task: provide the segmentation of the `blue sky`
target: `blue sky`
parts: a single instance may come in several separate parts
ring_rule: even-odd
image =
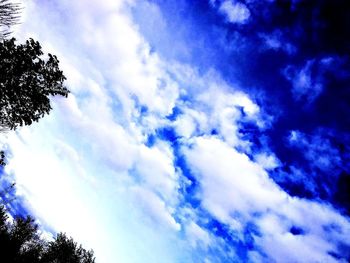
[[[106,0],[102,1],[32,0],[23,2],[22,22],[13,32],[19,41],[32,37],[41,43],[44,50],[57,55],[67,79],[66,84],[72,93],[66,98],[53,98],[53,112],[38,123],[7,134],[2,141],[6,144],[9,160],[1,179],[2,186],[13,179],[17,182],[18,205],[13,208],[20,214],[26,210],[36,216],[48,234],[57,231],[65,231],[86,247],[94,248],[98,263],[127,262],[347,262],[350,257],[350,231],[349,100],[349,20],[345,1],[208,0],[198,1]]]

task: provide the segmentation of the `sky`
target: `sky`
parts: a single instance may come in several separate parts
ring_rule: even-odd
[[[176,1],[156,0],[23,0],[22,22],[13,29],[19,43],[31,37],[40,42],[45,52],[55,54],[67,79],[65,83],[71,92],[67,98],[52,97],[53,111],[37,123],[5,134],[1,139],[9,160],[0,178],[3,187],[15,180],[17,198],[11,207],[14,214],[30,213],[35,216],[46,233],[66,232],[85,247],[93,249],[98,263],[179,262],[348,262],[350,258],[350,99],[349,80],[350,22],[348,1],[258,0],[180,0]]]

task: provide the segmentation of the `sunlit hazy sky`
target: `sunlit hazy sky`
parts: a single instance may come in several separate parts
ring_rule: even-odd
[[[345,1],[332,1],[214,0],[191,1],[131,0],[23,0],[22,23],[14,28],[14,35],[20,42],[31,37],[40,42],[44,51],[57,55],[71,93],[67,98],[53,98],[53,111],[39,122],[7,134],[6,143],[9,160],[0,182],[14,178],[23,208],[38,218],[46,232],[64,231],[86,247],[94,249],[98,263],[237,262],[347,262],[350,257],[350,209],[349,92],[349,22]]]

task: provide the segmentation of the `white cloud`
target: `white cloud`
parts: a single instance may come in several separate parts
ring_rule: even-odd
[[[199,246],[204,246],[206,249],[212,242],[212,240],[207,231],[194,222],[190,222],[186,227],[186,233],[190,242],[192,246],[196,247]]]
[[[183,151],[195,174],[200,186],[202,206],[219,220],[224,223],[230,225],[233,230],[240,232],[245,228],[245,222],[254,222],[259,228],[261,235],[255,237],[255,242],[269,258],[278,262],[282,261],[293,262],[331,262],[335,260],[327,252],[339,253],[337,243],[350,244],[348,236],[350,232],[350,224],[348,220],[335,212],[331,207],[314,202],[292,197],[287,194],[274,183],[263,168],[249,159],[246,155],[239,153],[224,142],[214,137],[196,137],[188,148],[184,147]],[[299,236],[290,232],[293,226],[299,227],[303,230]]]
[[[140,176],[140,180],[148,187],[155,192],[160,194],[163,198],[169,202],[172,200],[177,200],[178,180],[175,170],[173,162],[174,157],[173,156],[170,147],[164,143],[159,143],[151,148],[144,146],[139,147],[139,156],[137,161],[135,165],[136,170]]]
[[[303,67],[299,68],[291,66],[289,66],[285,69],[284,73],[286,77],[292,84],[292,92],[294,99],[299,101],[306,98],[306,101],[309,103],[313,102],[323,91],[323,84],[319,77],[320,76],[312,76],[312,69],[318,62],[315,60],[308,60]]]
[[[181,225],[178,223],[176,221],[172,215],[172,209],[166,205],[166,203],[159,198],[153,191],[146,190],[145,188],[139,187],[134,187],[130,189],[132,195],[134,195],[135,203],[139,204],[151,220],[154,220],[153,225],[158,226],[159,224],[164,226],[169,227],[177,231],[181,229]]]
[[[258,165],[249,160],[247,156],[236,151],[227,144],[216,138],[212,137],[200,137],[195,139],[193,144],[190,149],[185,150],[185,155],[196,173],[201,184],[203,193],[203,205],[223,222],[228,222],[232,220],[231,214],[235,211],[239,212],[244,216],[248,216],[254,212],[264,212],[272,206],[280,204],[287,196],[280,191],[268,177],[267,173]]]
[[[236,147],[240,147],[249,151],[250,142],[241,140],[241,135],[237,125],[237,121],[243,118],[254,123],[260,128],[264,128],[266,125],[262,119],[259,107],[244,93],[240,91],[235,87],[229,85],[219,77],[215,71],[210,72],[206,75],[202,76],[198,74],[195,70],[189,70],[185,67],[179,68],[178,66],[173,69],[177,74],[182,73],[179,82],[185,82],[193,85],[194,90],[186,90],[188,96],[194,95],[191,102],[177,104],[181,109],[182,112],[175,122],[172,124],[180,135],[186,138],[204,134],[209,135],[215,130],[219,137],[232,146]]]
[[[259,36],[264,42],[264,48],[266,49],[281,50],[291,55],[295,53],[296,51],[296,47],[292,45],[292,44],[288,42],[280,30],[276,30],[270,34],[259,34]]]
[[[273,155],[269,155],[266,153],[260,153],[256,155],[255,154],[254,160],[255,158],[256,163],[260,165],[260,166],[266,170],[270,170],[275,168],[279,166],[279,160]]]
[[[321,170],[325,171],[329,171],[342,166],[342,162],[339,151],[334,147],[332,145],[327,137],[322,136],[322,132],[311,134],[306,134],[299,131],[291,131],[289,136],[289,140],[290,146],[299,149],[307,160],[310,161],[310,167],[316,167]]]
[[[196,130],[196,123],[193,117],[189,114],[184,114],[178,118],[177,119],[174,123],[175,129],[178,134],[183,137],[187,139],[191,137]]]
[[[247,22],[250,16],[250,12],[246,5],[242,4],[244,3],[237,2],[233,0],[226,0],[220,5],[219,9],[219,13],[220,12],[226,16],[228,21],[232,23],[243,24]]]

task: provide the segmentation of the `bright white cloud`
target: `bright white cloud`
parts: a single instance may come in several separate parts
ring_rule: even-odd
[[[233,230],[240,232],[246,227],[245,223],[254,221],[259,228],[261,236],[255,236],[255,242],[269,258],[279,262],[283,261],[292,262],[331,262],[335,261],[327,252],[339,253],[337,245],[341,243],[350,244],[349,234],[350,224],[348,220],[335,212],[332,208],[318,203],[297,198],[292,198],[276,185],[268,176],[263,167],[252,161],[244,154],[237,152],[226,143],[214,137],[199,137],[194,139],[189,148],[184,148],[184,152],[200,184],[202,206],[222,222],[231,226]],[[300,236],[290,232],[293,226],[300,227],[303,232]]]
[[[230,215],[236,210],[246,217],[255,212],[265,212],[272,206],[279,206],[287,196],[280,191],[268,177],[267,173],[258,165],[249,160],[247,156],[236,151],[227,144],[216,138],[212,137],[210,138],[200,137],[195,139],[194,144],[189,150],[185,150],[185,154],[189,162],[198,174],[198,178],[202,185],[203,197],[203,205],[215,215],[223,221],[228,223],[233,219]]]

